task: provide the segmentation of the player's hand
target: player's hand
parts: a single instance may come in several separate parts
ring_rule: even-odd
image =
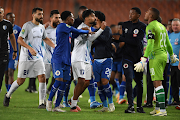
[[[30,55],[36,56],[37,52],[31,47],[29,50],[29,52],[32,54]]]
[[[44,24],[45,29],[50,25],[50,21],[49,21]]]
[[[171,62],[172,63],[176,63],[174,62],[178,61],[180,60],[176,57],[178,56],[174,54],[170,56]]]
[[[87,27],[83,27],[85,28],[80,28],[83,30],[91,30]]]
[[[112,47],[115,51],[116,52],[117,51],[116,46],[112,43],[111,42]]]
[[[101,29],[103,29],[104,30],[106,26],[106,22],[104,20],[101,24]]]
[[[136,67],[133,69],[137,72],[143,72],[144,70],[145,65],[147,58],[143,57],[141,57],[141,61],[133,65]]]
[[[14,60],[17,56],[17,52],[13,52],[13,57],[12,55],[13,59]]]

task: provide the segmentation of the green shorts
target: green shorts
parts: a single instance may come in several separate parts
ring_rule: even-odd
[[[167,60],[168,59],[150,59],[149,62],[149,67],[151,78],[152,81],[163,80],[164,80],[163,75]]]

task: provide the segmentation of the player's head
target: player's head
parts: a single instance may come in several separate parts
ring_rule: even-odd
[[[38,22],[42,24],[43,22],[43,9],[38,7],[37,7],[33,9],[32,12],[33,19],[34,19]]]
[[[169,21],[168,19],[167,30],[168,31],[171,33],[173,32],[172,27],[172,20],[174,19],[170,19]]]
[[[178,18],[174,18],[172,21],[172,28],[173,32],[178,33],[180,32],[180,20]]]
[[[160,16],[160,13],[158,9],[154,8],[149,8],[145,15],[144,19],[145,21],[152,20],[150,21],[157,20],[158,20]]]
[[[74,15],[69,11],[65,11],[61,13],[61,18],[64,23],[68,23],[67,24],[72,26],[74,23]]]
[[[6,15],[6,19],[10,21],[13,25],[14,24],[15,18],[15,14],[11,12],[12,13],[7,13]]]
[[[106,18],[105,17],[104,13],[103,13],[100,11],[95,11],[96,21],[97,26],[96,24],[97,29],[98,28],[101,27],[101,23],[104,21],[105,21]]]
[[[122,26],[123,22],[119,22],[118,25],[118,30],[119,34],[122,34]]]
[[[4,16],[4,10],[0,5],[0,21],[2,21]]]
[[[83,21],[82,13],[86,10],[89,9],[85,6],[80,6],[79,9],[78,14],[79,18]]]
[[[94,25],[96,24],[96,20],[95,13],[92,9],[87,9],[89,10],[85,10],[82,15],[83,19],[84,19],[84,23]]]
[[[129,20],[133,22],[138,20],[141,14],[141,10],[137,7],[132,7],[134,8],[131,8],[129,15]]]
[[[112,33],[113,34],[118,33],[118,26],[114,24],[111,24],[110,26]]]
[[[59,23],[60,25],[61,20],[59,11],[57,10],[53,10],[50,12],[50,16],[51,26],[52,24],[54,28],[55,27],[56,28]]]

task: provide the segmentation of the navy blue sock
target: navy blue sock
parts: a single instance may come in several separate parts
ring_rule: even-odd
[[[137,84],[133,89],[133,101],[134,99],[137,95]]]
[[[93,77],[90,81],[90,83],[88,87],[88,89],[90,97],[91,102],[95,101],[95,87]]]
[[[120,87],[120,99],[123,99],[125,90],[126,88],[126,81],[122,81]]]
[[[5,84],[7,92],[9,91],[8,88],[8,84]]]
[[[61,83],[61,81],[55,80],[54,84],[52,86],[50,94],[48,100],[51,101],[52,101],[53,98]]]
[[[66,102],[68,102],[68,97],[71,83],[71,81],[67,81],[66,84],[65,93],[63,97],[63,101]]]
[[[11,86],[11,84],[8,84],[8,92]]]
[[[102,102],[104,107],[108,107],[108,106],[105,93],[104,94],[103,86],[99,86],[101,87],[98,87],[98,93],[100,98]]]
[[[105,85],[103,85],[104,90],[103,88],[103,90],[105,94],[108,98],[109,104],[112,103],[113,103],[113,98],[112,94],[113,94],[110,86],[109,83]]]
[[[60,104],[62,99],[65,92],[66,84],[67,86],[66,82],[59,81],[61,82],[61,83],[58,89],[57,97],[55,105],[55,107],[58,107]]]

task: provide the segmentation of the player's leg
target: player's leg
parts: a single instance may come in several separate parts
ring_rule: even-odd
[[[124,98],[124,93],[126,89],[126,80],[123,70],[122,72],[122,81],[120,85],[120,94],[118,104],[122,104],[126,102],[126,100],[122,98]]]
[[[9,80],[8,73],[8,67],[7,70],[6,69],[4,76],[5,74],[5,81],[6,91],[8,92],[9,91],[8,86],[8,78]]]
[[[118,93],[117,85],[115,80],[115,76],[118,68],[117,69],[118,62],[113,62],[112,66],[112,70],[110,79],[109,83],[110,81],[110,84],[112,84],[114,92],[114,94],[115,96],[117,92]]]
[[[68,102],[68,97],[71,84],[72,81],[70,80],[71,81],[67,81],[66,84],[65,93],[63,97],[63,105],[66,107],[70,107],[69,103]]]

